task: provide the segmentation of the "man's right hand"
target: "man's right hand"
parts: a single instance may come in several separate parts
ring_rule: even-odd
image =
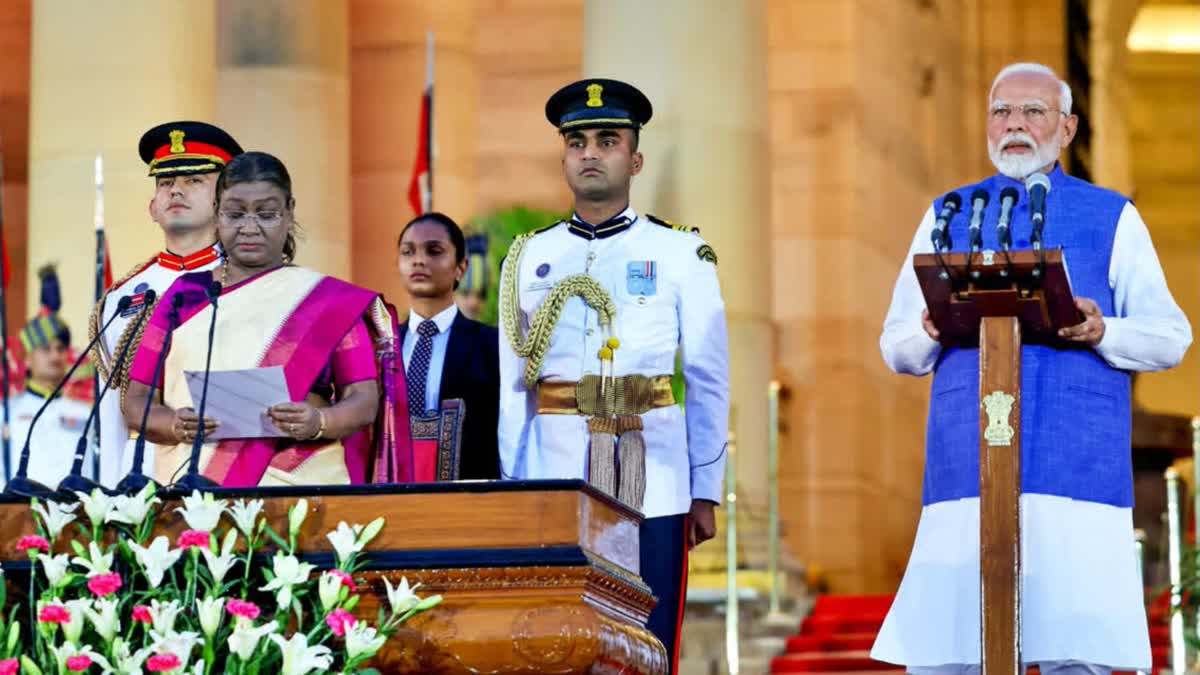
[[[933,340],[938,341],[940,336],[940,333],[933,322],[928,309],[922,310],[922,325],[925,331]]]

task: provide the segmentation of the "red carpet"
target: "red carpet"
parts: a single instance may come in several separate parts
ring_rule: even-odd
[[[788,639],[786,653],[772,660],[771,673],[852,673],[902,671],[904,667],[872,660],[869,656],[871,646],[892,602],[893,596],[855,596],[825,595],[817,598],[812,612],[802,623],[798,634]],[[1151,628],[1151,644],[1155,670],[1167,667],[1169,659],[1168,597],[1164,594],[1155,599],[1148,611]]]

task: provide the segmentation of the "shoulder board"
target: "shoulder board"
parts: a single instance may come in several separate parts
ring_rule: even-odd
[[[646,218],[652,222],[660,226],[687,233],[699,234],[700,230],[696,227],[692,227],[675,223],[658,217],[651,214],[646,214]]]
[[[533,236],[550,230],[566,222],[565,220],[559,220],[548,226],[541,228],[529,233],[529,236]]]

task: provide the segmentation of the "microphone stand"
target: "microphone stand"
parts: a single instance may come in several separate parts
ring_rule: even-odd
[[[30,457],[30,445],[32,434],[37,422],[49,405],[58,395],[93,347],[101,338],[107,329],[120,314],[128,309],[131,303],[130,299],[127,295],[119,301],[115,312],[101,327],[75,362],[61,380],[55,389],[35,414],[31,421],[21,454],[17,473],[8,483],[3,493],[7,496],[40,497],[52,497],[57,496],[55,491],[27,477],[28,465]]]
[[[196,490],[210,490],[220,487],[218,483],[201,474],[199,468],[199,459],[205,436],[205,412],[215,333],[215,324],[218,307],[218,297],[221,291],[221,283],[213,281],[207,290],[209,299],[213,307],[208,334],[208,346],[202,392],[198,412],[198,429],[193,441],[187,474],[172,486],[173,490],[187,495]]]
[[[116,489],[118,493],[137,494],[148,484],[153,482],[158,490],[162,486],[143,473],[144,456],[146,441],[146,431],[150,412],[153,406],[155,390],[163,371],[173,338],[173,330],[178,326],[183,299],[183,293],[176,293],[173,297],[172,307],[168,315],[168,326],[161,351],[157,362],[139,427],[139,433],[135,445],[133,464],[131,472],[120,481]]]
[[[104,385],[93,405],[77,444],[71,471],[58,485],[57,490],[64,498],[78,491],[87,494],[98,487],[107,494],[111,492],[95,480],[87,478],[82,475],[91,424],[98,422],[98,414],[102,400],[111,388],[112,384],[122,370],[134,341],[129,339],[122,348]],[[151,289],[145,292],[144,303],[133,329],[135,336],[147,318],[157,296],[155,290]]]

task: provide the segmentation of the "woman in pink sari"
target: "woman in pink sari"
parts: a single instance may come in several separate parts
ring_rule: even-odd
[[[164,295],[149,320],[131,368],[130,383],[122,401],[123,411],[132,428],[138,426],[168,333],[172,334],[161,381],[163,401],[152,406],[147,425],[146,439],[156,444],[153,475],[162,485],[183,476],[200,423],[183,372],[204,370],[213,306],[207,295],[214,281],[220,283],[211,369],[217,371],[282,366],[292,401],[263,410],[283,437],[227,439],[203,445],[199,465],[204,476],[228,487],[413,481],[420,458],[413,458],[395,313],[376,293],[289,263],[295,252],[292,185],[286,166],[267,153],[247,152],[229,162],[218,179],[216,199],[224,263],[218,270],[184,275]],[[205,436],[217,431],[218,421],[205,418]]]

